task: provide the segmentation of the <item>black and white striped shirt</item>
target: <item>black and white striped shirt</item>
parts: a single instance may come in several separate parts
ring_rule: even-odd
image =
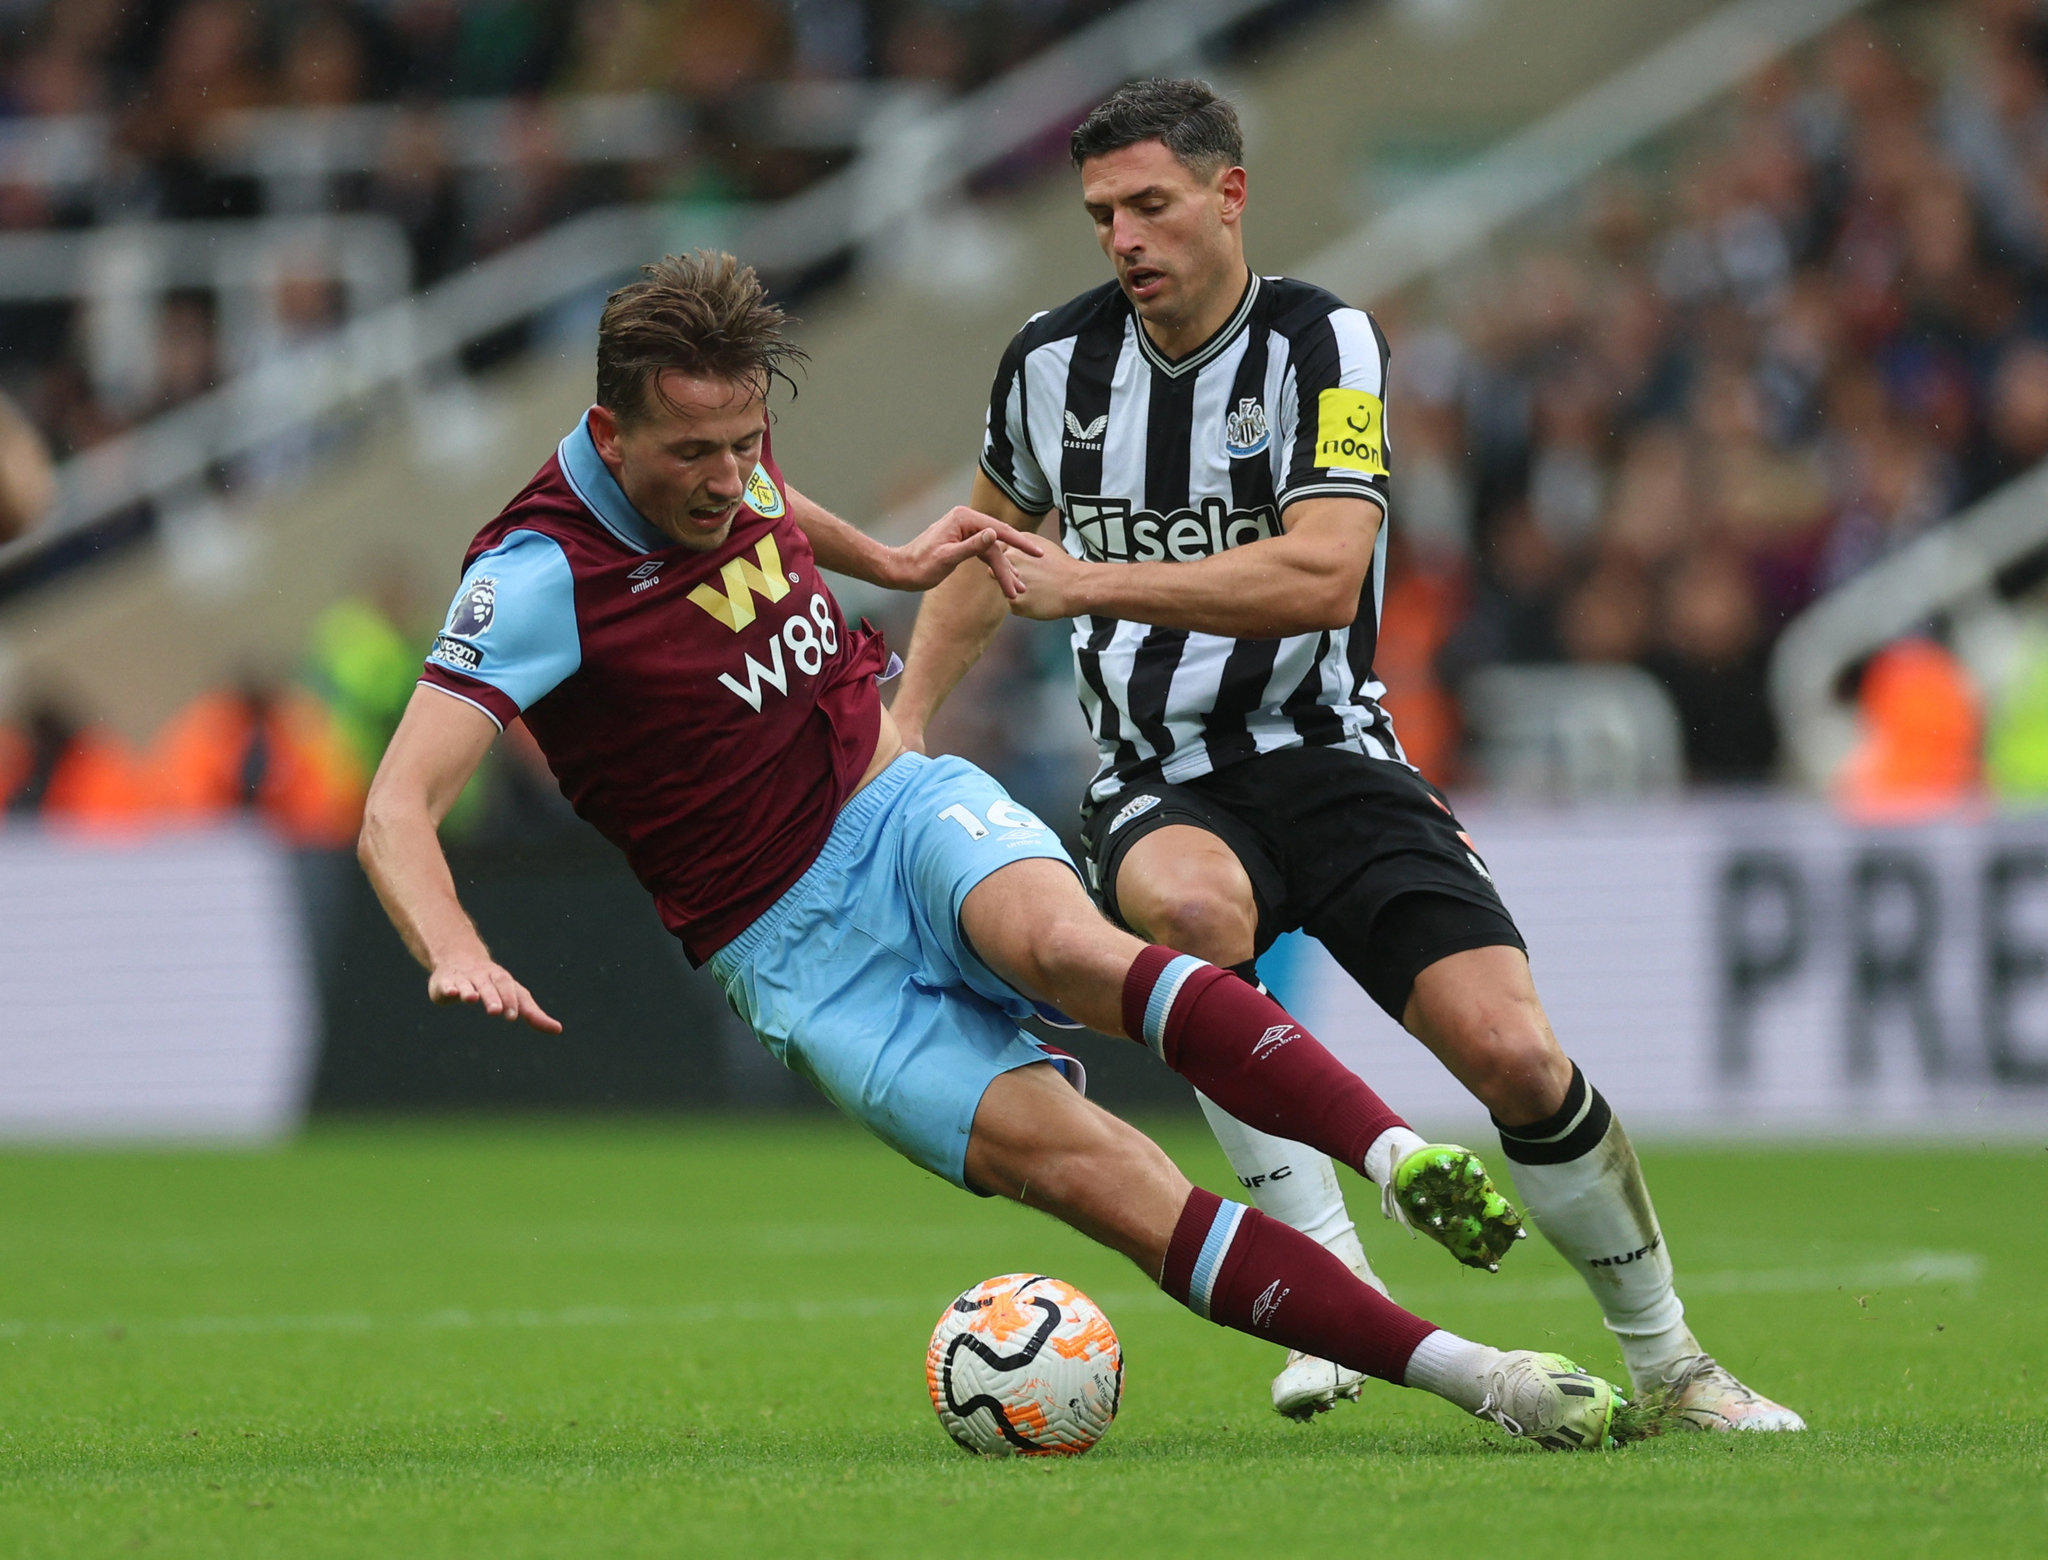
[[[1329,495],[1364,497],[1388,505],[1383,400],[1388,347],[1373,319],[1327,292],[1299,281],[1253,275],[1233,315],[1203,347],[1174,362],[1159,353],[1113,281],[1033,319],[1012,340],[996,376],[981,463],[990,478],[1026,513],[1061,512],[1063,545],[1071,555],[1100,561],[1190,561],[1281,533],[1281,513],[1298,499]],[[1301,745],[1342,745],[1373,757],[1405,763],[1372,672],[1387,554],[1384,524],[1351,627],[1278,639],[1236,639],[1096,616],[1075,619],[1072,641],[1080,698],[1102,757],[1088,796],[1092,805],[1143,779],[1183,782],[1261,753]]]

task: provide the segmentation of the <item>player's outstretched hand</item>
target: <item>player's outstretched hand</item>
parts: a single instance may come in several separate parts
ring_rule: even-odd
[[[487,1014],[513,1022],[522,1021],[542,1033],[560,1034],[564,1026],[544,1011],[528,991],[506,969],[486,958],[437,966],[428,977],[429,999],[440,1006],[461,1003],[481,1005]]]
[[[1024,589],[1010,562],[1009,548],[1033,557],[1046,550],[1043,540],[966,506],[957,506],[912,541],[897,549],[898,568],[891,584],[903,590],[927,590],[937,585],[965,560],[978,557],[985,562],[1008,598],[1013,599]]]
[[[1030,556],[1014,551],[1005,560],[1017,583],[1016,588],[1004,587],[1012,614],[1036,620],[1053,620],[1077,616],[1089,610],[1083,603],[1082,586],[1087,577],[1099,566],[1074,558],[1060,548],[1041,548]]]

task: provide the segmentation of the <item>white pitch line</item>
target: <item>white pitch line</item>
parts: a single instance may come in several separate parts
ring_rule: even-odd
[[[1676,1273],[1676,1287],[1682,1296],[1822,1293],[1833,1289],[1881,1289],[1892,1286],[1939,1283],[1973,1288],[1982,1278],[1988,1263],[1981,1254],[1966,1252],[1924,1252],[1887,1261],[1837,1268],[1793,1268],[1689,1272],[1681,1266]],[[1477,1277],[1463,1282],[1403,1286],[1401,1295],[1434,1301],[1476,1298],[1512,1302],[1573,1298],[1585,1292],[1583,1281],[1571,1276],[1537,1280],[1490,1281]]]
[[[713,1303],[660,1307],[584,1306],[559,1309],[445,1309],[410,1317],[382,1317],[358,1312],[271,1316],[206,1316],[85,1322],[0,1319],[0,1339],[101,1338],[111,1335],[186,1337],[264,1334],[339,1334],[368,1332],[607,1327],[695,1327],[719,1323],[883,1317],[933,1311],[929,1297],[864,1297],[839,1300]],[[1954,1284],[1974,1288],[1988,1267],[1984,1256],[1971,1252],[1923,1252],[1882,1262],[1837,1268],[1738,1269],[1678,1274],[1680,1294],[1750,1295],[1816,1293],[1849,1288],[1878,1290],[1899,1285]],[[1548,1279],[1404,1285],[1397,1299],[1437,1302],[1454,1299],[1479,1299],[1517,1303],[1579,1297],[1585,1288],[1575,1276]],[[1120,1309],[1174,1309],[1158,1290],[1102,1293],[1103,1304]]]

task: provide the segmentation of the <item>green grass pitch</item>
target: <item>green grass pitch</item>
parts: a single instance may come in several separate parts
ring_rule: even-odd
[[[1728,1362],[1812,1420],[1807,1437],[1671,1437],[1611,1455],[1562,1457],[1519,1447],[1436,1401],[1383,1386],[1307,1428],[1278,1421],[1265,1404],[1278,1351],[1203,1324],[1157,1296],[1130,1267],[1037,1215],[953,1192],[835,1119],[330,1125],[277,1152],[16,1153],[0,1157],[0,1556],[220,1556],[1211,1555],[1566,1556],[1704,1553],[1987,1556],[2048,1554],[2048,1154],[2040,1145],[1897,1152],[1651,1151],[1645,1155],[1698,1331]],[[1022,1268],[1075,1280],[1106,1306],[1127,1349],[1125,1408],[1103,1445],[1080,1460],[977,1463],[944,1439],[923,1396],[921,1349],[943,1302],[975,1280]],[[1560,1348],[1595,1370],[1619,1370],[1591,1303],[1540,1238],[1523,1243],[1492,1278],[1368,1219],[1366,1244],[1401,1299],[1447,1326],[1505,1345]],[[1174,1121],[1160,1135],[1191,1172],[1221,1189],[1228,1171],[1197,1124]]]

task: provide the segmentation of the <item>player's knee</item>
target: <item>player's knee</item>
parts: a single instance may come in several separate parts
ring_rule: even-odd
[[[1256,910],[1207,885],[1175,885],[1151,896],[1139,912],[1141,932],[1152,941],[1215,963],[1231,966],[1253,957],[1256,937]]]
[[[1123,935],[1090,909],[1089,913],[1058,916],[1037,928],[1020,954],[1028,965],[1027,976],[1036,991],[1056,995],[1073,993],[1107,981],[1119,984],[1128,959],[1118,961],[1113,945],[1124,940]]]
[[[1456,1048],[1467,1085],[1498,1119],[1511,1123],[1540,1120],[1556,1110],[1569,1083],[1570,1069],[1536,1002],[1527,999],[1505,998],[1474,1004],[1462,1017]]]

